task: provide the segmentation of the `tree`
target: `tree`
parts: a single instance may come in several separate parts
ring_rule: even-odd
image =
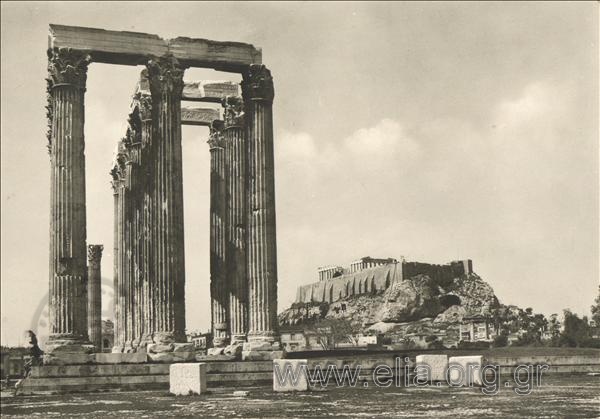
[[[496,347],[504,347],[508,345],[508,333],[509,332],[503,331],[493,339],[493,346]]]
[[[362,332],[360,326],[353,324],[350,320],[344,319],[334,319],[326,319],[315,322],[308,330],[312,332],[316,337],[321,347],[325,350],[334,349],[338,343],[348,342],[356,346],[358,344],[357,335]]]
[[[564,322],[563,320],[564,327],[559,339],[560,346],[577,347],[584,345],[589,339],[589,328],[586,317],[579,318],[577,314],[573,313],[569,310],[565,308],[564,313]]]
[[[558,314],[554,313],[549,316],[548,323],[548,327],[547,329],[550,336],[550,343],[549,341],[550,346],[558,346],[560,335],[560,329],[561,325],[558,319]]]
[[[598,294],[595,299],[594,303],[591,307],[591,313],[592,315],[591,320],[593,320],[595,324],[595,327],[600,327],[600,286],[599,284],[598,290]]]

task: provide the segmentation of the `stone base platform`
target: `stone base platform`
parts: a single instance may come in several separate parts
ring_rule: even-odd
[[[96,364],[74,365],[45,365],[32,368],[31,375],[22,381],[17,394],[71,393],[80,392],[116,391],[135,390],[169,390],[169,375],[170,363],[152,363],[133,364]],[[207,362],[207,380],[208,388],[223,387],[244,387],[258,385],[271,385],[273,375],[273,361],[250,361],[246,362]]]

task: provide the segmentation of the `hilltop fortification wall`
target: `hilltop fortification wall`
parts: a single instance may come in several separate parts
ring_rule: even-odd
[[[358,272],[349,273],[333,278],[298,287],[295,303],[332,303],[344,298],[356,295],[382,293],[394,283],[418,275],[426,275],[437,281],[445,282],[461,276],[473,273],[471,260],[451,262],[451,264],[441,265],[413,262],[397,262],[366,269]]]

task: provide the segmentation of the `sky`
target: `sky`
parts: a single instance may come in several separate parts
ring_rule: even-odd
[[[414,261],[440,263],[471,258],[476,272],[492,286],[500,301],[551,315],[567,308],[587,315],[599,286],[598,55],[598,6],[597,2],[416,3],[265,3],[117,2],[70,3],[1,2],[1,344],[22,344],[24,330],[33,328],[46,335],[47,318],[49,195],[49,160],[46,148],[45,90],[47,34],[50,23],[153,33],[167,39],[180,36],[252,43],[263,50],[263,61],[273,73],[275,87],[274,122],[279,302],[279,312],[292,304],[297,286],[318,280],[316,267],[333,264],[345,266],[363,256],[404,258]],[[116,142],[124,135],[131,95],[142,67],[91,64],[88,73],[85,128],[88,244],[105,244],[102,266],[105,317],[111,317],[113,202],[109,171]],[[210,327],[209,262],[209,156],[206,127],[183,127],[183,152],[187,327],[191,330],[206,330]],[[238,75],[193,68],[185,72],[185,80],[241,80]]]

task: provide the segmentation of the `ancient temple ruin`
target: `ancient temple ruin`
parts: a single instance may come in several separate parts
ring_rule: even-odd
[[[182,124],[210,126],[208,149],[211,155],[210,180],[210,282],[212,325],[216,345],[224,346],[230,342],[277,342],[277,277],[272,104],[274,97],[273,79],[269,70],[262,64],[261,51],[249,44],[182,38],[164,40],[155,35],[56,25],[50,25],[48,56],[48,143],[51,165],[50,286],[50,335],[47,347],[49,352],[89,352],[99,342],[97,336],[88,336],[88,293],[98,293],[99,289],[87,281],[99,281],[100,247],[90,248],[90,275],[86,261],[86,215],[84,117],[84,97],[88,67],[92,62],[145,66],[134,94],[125,137],[120,141],[111,174],[114,197],[114,218],[115,352],[132,352],[152,344],[155,351],[173,351],[177,344],[185,345],[185,273],[181,129]],[[200,82],[183,83],[185,68],[200,67],[241,74],[241,84]],[[190,100],[223,103],[223,120],[218,109],[182,108],[181,100]],[[89,303],[94,316],[89,330],[98,328],[98,305]]]
[[[417,275],[427,275],[433,279],[449,279],[473,274],[473,264],[471,259],[453,261],[443,265],[417,262],[407,262],[403,257],[398,260],[394,258],[387,258],[375,259],[367,256],[352,262],[349,268],[344,268],[340,266],[335,266],[318,268],[319,282],[297,286],[295,303],[309,304],[316,303],[333,303],[342,299],[358,295],[382,293],[394,284]]]

